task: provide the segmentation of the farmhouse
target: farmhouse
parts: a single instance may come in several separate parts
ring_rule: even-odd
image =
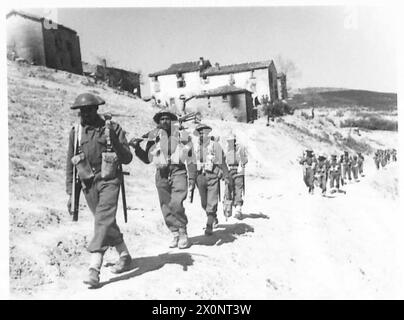
[[[82,66],[79,37],[75,31],[62,25],[52,22],[45,18],[13,10],[6,15],[7,21],[7,56],[15,58],[21,58],[32,64],[45,66],[51,68],[67,71],[78,74],[82,74]]]
[[[122,69],[107,66],[105,60],[103,60],[103,64],[99,65],[91,64],[83,61],[83,71],[84,75],[89,76],[97,80],[106,82],[110,87],[129,92],[138,96],[141,97],[140,74],[138,73]]]
[[[255,103],[262,101],[263,97],[267,96],[271,101],[275,101],[279,99],[278,86],[278,80],[286,89],[286,77],[279,77],[275,66],[272,60],[220,66],[217,62],[213,67],[209,61],[201,57],[199,61],[173,64],[167,69],[149,74],[151,93],[156,99],[170,106],[181,106],[181,101],[180,97],[190,97],[199,95],[205,91],[225,86],[233,86],[245,89],[251,92]]]
[[[256,116],[253,104],[252,93],[246,89],[237,87],[233,85],[226,85],[214,89],[206,90],[187,103],[186,110],[188,112],[198,111],[202,113],[208,112],[208,113],[224,120],[235,120],[241,122],[252,122],[256,117]]]

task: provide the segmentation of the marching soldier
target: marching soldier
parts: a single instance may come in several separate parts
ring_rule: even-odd
[[[318,185],[322,191],[322,195],[325,196],[326,192],[327,177],[328,169],[328,163],[326,160],[326,156],[322,155],[318,156],[318,161],[315,170],[315,177],[318,184]]]
[[[235,213],[234,217],[237,219],[242,219],[243,193],[245,187],[244,183],[245,171],[245,166],[248,161],[247,151],[244,146],[238,143],[234,134],[231,134],[227,139],[227,143],[226,160],[231,178],[233,183],[232,194],[234,195],[233,204],[235,207]],[[226,185],[226,190],[231,187],[226,184]]]
[[[361,152],[358,152],[358,171],[361,176],[364,177],[363,169],[364,157]]]
[[[217,211],[220,189],[220,179],[224,179],[226,183],[231,185],[232,183],[225,160],[225,156],[223,151],[218,142],[214,141],[214,137],[208,136],[212,129],[212,128],[204,124],[199,124],[196,128],[194,134],[199,136],[199,141],[195,148],[195,156],[197,167],[197,173],[196,184],[198,188],[201,199],[201,204],[207,215],[207,222],[205,231],[205,235],[212,235],[213,231],[213,225],[218,223],[217,216]]]
[[[172,232],[173,238],[169,246],[171,248],[175,248],[184,249],[190,246],[187,233],[187,225],[188,221],[183,203],[187,196],[188,188],[188,177],[191,190],[195,186],[196,172],[196,166],[192,159],[192,145],[191,138],[185,130],[180,130],[176,127],[172,125],[172,121],[177,120],[177,116],[171,112],[165,111],[159,111],[153,118],[158,127],[151,133],[144,151],[140,146],[141,139],[135,138],[130,141],[130,145],[135,149],[135,153],[137,157],[147,164],[153,162],[156,166],[155,182],[159,198],[161,210],[168,229]]]
[[[398,150],[394,149],[392,151],[392,159],[395,163],[397,160],[397,151]]]
[[[347,178],[348,176],[348,180],[351,181],[351,159],[349,156],[348,151],[345,151],[343,156],[342,159],[342,182],[343,184],[347,184]]]
[[[380,154],[378,149],[375,153],[373,158],[377,169],[378,171],[380,168]]]
[[[354,155],[351,162],[351,167],[352,175],[355,181],[358,182],[359,182],[358,175],[358,159],[357,155]]]
[[[314,192],[314,175],[316,163],[316,158],[315,158],[312,150],[308,149],[303,157],[299,162],[303,167],[303,180],[306,185],[308,188],[308,192],[311,194],[315,193]]]
[[[89,93],[83,93],[77,97],[71,109],[80,109],[80,124],[76,125],[70,132],[66,168],[66,189],[69,196],[68,209],[71,213],[72,196],[73,166],[75,165],[87,203],[94,216],[94,235],[87,249],[91,254],[91,260],[88,274],[83,283],[95,288],[99,283],[101,267],[105,251],[110,247],[115,247],[119,255],[119,260],[111,270],[115,273],[120,273],[130,269],[132,260],[116,221],[117,203],[120,189],[121,177],[118,169],[120,164],[130,164],[132,157],[123,129],[116,123],[104,120],[97,112],[98,106],[106,103],[102,98]],[[109,157],[108,164],[104,161]],[[110,149],[114,152],[106,152]]]
[[[330,189],[333,194],[336,191],[339,191],[340,186],[341,170],[341,165],[339,161],[337,160],[337,156],[338,155],[334,154],[331,156],[331,160],[329,168],[329,169]],[[334,184],[336,189],[335,191],[334,187]]]

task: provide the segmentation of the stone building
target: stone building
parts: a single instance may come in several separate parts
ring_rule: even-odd
[[[7,21],[7,54],[8,56],[21,58],[32,64],[45,66],[51,68],[62,70],[78,74],[82,74],[82,65],[79,38],[76,31],[51,21],[45,18],[22,12],[13,10],[6,15]]]
[[[138,73],[122,69],[107,66],[105,60],[104,60],[102,65],[88,64],[90,63],[83,62],[83,71],[84,75],[89,76],[97,80],[106,82],[110,87],[129,92],[138,96],[141,97],[141,87],[140,74]]]
[[[195,99],[189,100],[186,105],[186,112],[200,112],[204,116],[208,116],[223,119],[221,120],[226,120],[242,122],[254,122],[256,115],[253,104],[252,92],[246,89],[237,87],[233,85],[226,85],[213,89],[205,90],[200,94],[195,96]]]
[[[219,64],[212,66],[210,62],[201,57],[199,61],[173,64],[167,69],[149,74],[151,94],[163,104],[177,107],[181,105],[180,96],[191,97],[201,94],[205,90],[210,90],[225,86],[233,86],[248,90],[251,94],[255,104],[259,103],[266,95],[271,101],[275,101],[279,99],[278,80],[278,76],[276,68],[272,60],[262,61],[220,66]]]

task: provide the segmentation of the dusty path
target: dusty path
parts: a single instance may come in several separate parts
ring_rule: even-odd
[[[394,242],[396,202],[387,198],[371,184],[395,174],[396,167],[394,163],[382,171],[375,171],[371,166],[361,182],[346,185],[347,195],[339,194],[332,198],[323,198],[318,194],[308,195],[300,179],[300,167],[290,173],[290,177],[285,177],[290,183],[247,177],[247,184],[255,187],[249,189],[246,197],[245,216],[241,222],[232,218],[225,222],[220,210],[220,225],[212,237],[205,237],[202,230],[206,220],[197,203],[188,204],[189,232],[193,245],[188,250],[168,249],[169,235],[165,228],[158,208],[145,205],[145,210],[141,211],[142,204],[138,203],[138,210],[131,210],[130,223],[122,227],[133,255],[134,269],[120,276],[113,275],[105,267],[102,274],[102,288],[89,290],[81,283],[86,264],[77,265],[66,276],[55,282],[40,289],[34,298],[103,299],[208,299],[339,298],[389,298],[403,293],[395,280],[398,272],[396,247],[390,246]],[[90,220],[82,223],[75,232],[88,232]],[[116,257],[112,250],[107,255],[105,266],[110,265]],[[145,202],[153,203],[157,194],[150,192]],[[146,232],[153,223],[159,228],[152,234]]]

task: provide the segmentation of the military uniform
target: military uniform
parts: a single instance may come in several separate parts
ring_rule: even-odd
[[[328,164],[328,163],[325,156],[319,156],[318,161],[315,168],[315,177],[318,185],[322,191],[322,194],[325,195],[327,187],[326,186],[327,182]]]
[[[101,169],[102,153],[106,151],[107,145],[107,141],[105,135],[105,121],[99,117],[98,123],[93,126],[83,126],[80,144],[80,148],[87,158],[95,176],[91,181],[83,181],[86,186],[84,193],[87,203],[95,218],[94,227],[94,235],[88,247],[89,252],[103,252],[110,246],[115,246],[123,242],[123,238],[115,219],[120,188],[121,178],[119,174],[114,178],[106,181],[101,178]],[[125,137],[125,133],[117,123],[113,123],[113,130],[117,138],[115,149],[121,163],[126,164],[130,163],[132,159],[132,155]],[[74,129],[72,129],[69,138],[69,144],[67,158],[66,181],[66,191],[70,196],[72,192],[72,179],[73,165],[70,160],[73,156],[74,140]]]
[[[348,154],[348,152],[345,152],[342,159],[342,180],[345,185],[348,177],[349,182],[350,181],[352,180],[351,175],[351,159]]]
[[[241,218],[242,213],[243,199],[244,182],[245,170],[245,166],[248,161],[247,151],[245,147],[236,142],[236,137],[232,134],[227,140],[228,144],[226,154],[226,161],[232,182],[230,187],[227,182],[225,188],[230,191],[233,197],[233,204],[236,208],[235,218]]]
[[[306,152],[305,156],[301,159],[299,163],[304,166],[303,167],[303,180],[306,185],[308,188],[309,193],[313,193],[314,191],[314,172],[316,164],[316,159],[313,154],[313,150],[306,150]]]
[[[373,158],[377,169],[378,171],[380,168],[380,158],[379,151],[378,149],[375,153]]]
[[[358,177],[359,168],[358,161],[358,157],[355,155],[354,155],[351,162],[351,167],[352,175],[355,181],[359,182]]]
[[[341,165],[339,161],[337,160],[336,155],[332,155],[332,158],[329,167],[329,173],[330,185],[330,189],[333,189],[335,185],[337,191],[340,187],[341,169]]]
[[[228,168],[226,164],[224,152],[220,145],[212,137],[208,136],[203,140],[201,135],[198,142],[195,147],[195,156],[197,168],[196,187],[197,185],[200,196],[202,208],[205,210],[207,217],[207,222],[205,232],[206,236],[212,233],[213,224],[217,221],[217,210],[219,197],[220,179],[223,177],[230,182]],[[194,132],[197,136],[201,130],[212,130],[208,125],[199,124]]]
[[[174,239],[170,247],[176,247],[179,237],[184,237],[183,242],[179,244],[179,248],[188,247],[186,229],[188,221],[183,203],[187,197],[188,189],[188,179],[195,182],[196,176],[196,166],[192,159],[192,142],[186,132],[176,128],[170,134],[158,127],[153,133],[154,137],[147,142],[145,151],[138,145],[135,146],[135,153],[144,163],[148,164],[152,162],[156,165],[155,183],[158,193],[161,210],[167,227],[173,233]],[[171,114],[173,120],[177,119],[175,115],[168,112],[159,112],[154,122],[158,123],[158,118],[165,114]]]
[[[362,153],[358,153],[358,172],[362,177],[364,176],[363,171],[364,155],[363,157]]]
[[[131,162],[132,156],[126,139],[124,130],[117,123],[111,122],[107,129],[105,120],[95,113],[90,125],[81,123],[78,127],[77,137],[79,150],[86,160],[89,168],[92,172],[93,177],[87,180],[81,179],[84,194],[88,205],[94,217],[94,235],[87,248],[92,254],[92,262],[90,266],[90,278],[84,282],[91,285],[98,284],[103,254],[109,247],[114,246],[120,255],[120,261],[113,272],[119,273],[129,269],[131,259],[116,221],[117,206],[121,180],[121,174],[118,170],[114,176],[103,178],[101,174],[102,160],[103,153],[107,151],[107,142],[117,155],[119,164],[127,164]],[[74,155],[75,135],[75,128],[70,131],[66,167],[66,191],[68,195],[72,196],[73,168],[72,159]],[[102,99],[91,94],[82,94],[77,97],[72,109],[80,109],[83,114],[83,108],[97,106],[104,103]]]

